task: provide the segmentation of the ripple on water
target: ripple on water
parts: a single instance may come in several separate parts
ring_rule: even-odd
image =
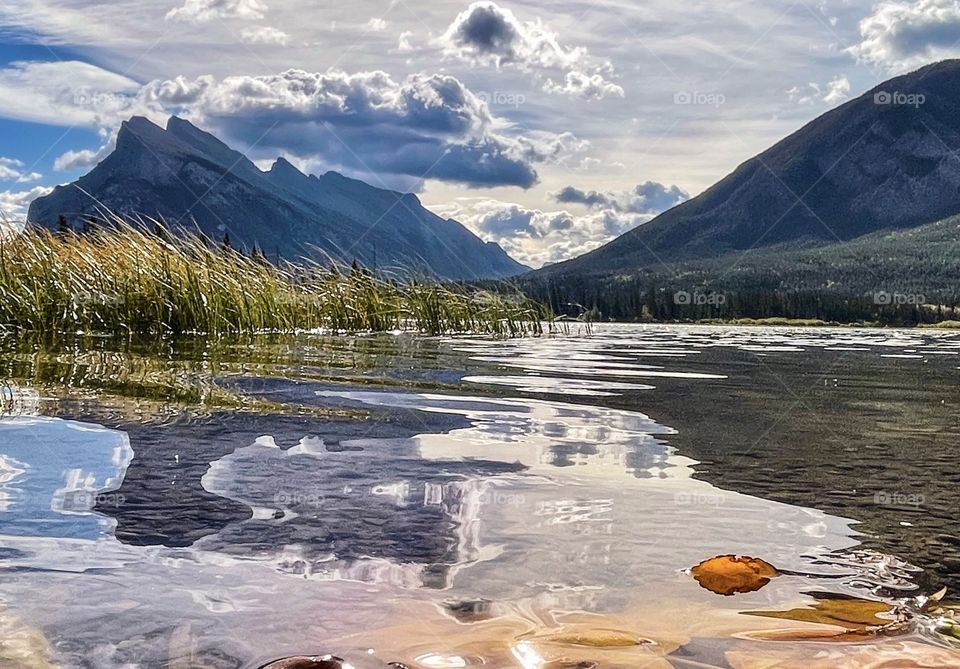
[[[535,376],[531,375],[521,376],[488,376],[477,375],[462,377],[461,382],[482,385],[498,385],[511,387],[519,391],[536,393],[541,392],[549,394],[595,397],[616,396],[616,391],[631,390],[653,390],[655,386],[608,381],[602,381],[583,379],[573,379],[550,376]]]
[[[911,633],[852,644],[771,640],[776,630],[809,622],[740,615],[747,611],[791,611],[818,604],[808,593],[867,598],[880,588],[910,587],[911,565],[862,548],[850,521],[821,511],[724,490],[691,476],[697,463],[671,446],[677,430],[645,413],[572,401],[654,389],[629,381],[633,375],[656,374],[691,393],[714,382],[733,382],[704,361],[710,350],[721,345],[745,355],[794,356],[795,350],[832,344],[870,354],[925,355],[934,349],[950,352],[947,340],[910,335],[675,329],[610,329],[571,354],[569,341],[490,343],[458,342],[482,369],[463,380],[511,387],[542,395],[571,392],[571,402],[464,394],[393,392],[328,386],[312,397],[316,402],[370,409],[371,420],[344,438],[333,421],[312,423],[296,417],[262,417],[255,433],[172,425],[153,439],[141,462],[154,462],[121,487],[138,502],[115,513],[133,528],[118,541],[101,499],[93,507],[77,500],[117,489],[134,453],[125,434],[66,421],[1,422],[0,453],[0,565],[8,567],[0,591],[20,629],[42,631],[62,665],[253,667],[294,655],[335,653],[359,669],[400,663],[410,669],[485,666],[531,669],[708,666],[742,669],[896,666],[957,667],[957,653]],[[724,597],[700,586],[688,569],[724,554],[753,556],[776,569],[776,577]],[[136,523],[147,508],[145,493],[163,490],[167,522]],[[275,398],[310,391],[310,384],[272,380]],[[422,427],[407,435],[391,428],[397,414]],[[177,522],[190,528],[189,536],[175,533]],[[231,509],[215,519],[206,509]],[[503,367],[523,372],[495,375]]]

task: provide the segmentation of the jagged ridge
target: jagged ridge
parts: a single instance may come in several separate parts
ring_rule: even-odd
[[[269,171],[263,172],[242,154],[183,119],[171,116],[165,129],[142,117],[135,117],[121,125],[115,150],[87,175],[32,202],[27,219],[33,224],[56,229],[61,215],[74,227],[104,209],[126,216],[162,217],[172,229],[197,229],[216,241],[228,236],[233,247],[250,250],[258,246],[269,258],[336,260],[347,264],[355,260],[369,267],[438,276],[445,279],[462,280],[511,277],[528,269],[510,258],[497,244],[485,243],[457,221],[443,219],[424,208],[416,196],[377,188],[331,171],[319,177],[306,175],[280,157]]]

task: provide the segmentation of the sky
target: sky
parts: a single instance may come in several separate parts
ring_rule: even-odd
[[[89,171],[110,149],[121,121],[142,114],[161,124],[174,113],[213,133],[265,168],[281,154],[309,174],[335,170],[380,187],[415,192],[432,211],[458,219],[486,240],[499,242],[517,260],[535,267],[583,254],[709,187],[740,164],[815,117],[893,76],[936,60],[960,55],[960,0],[883,1],[837,0],[558,0],[553,2],[434,0],[362,0],[350,3],[321,3],[314,0],[22,0],[0,4],[0,209],[7,218],[23,218],[30,200]]]

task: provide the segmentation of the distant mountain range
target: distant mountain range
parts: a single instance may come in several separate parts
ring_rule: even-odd
[[[956,221],[933,225],[960,212],[960,60],[948,60],[893,79],[823,115],[741,166],[705,192],[586,255],[533,272],[522,278],[532,293],[562,308],[573,303],[579,309],[604,304],[605,317],[637,318],[643,297],[619,298],[616,291],[642,293],[654,285],[674,290],[729,292],[827,292],[852,295],[905,288],[937,293],[939,299],[957,300],[960,264],[943,254],[959,248],[948,241],[957,235]],[[898,234],[916,228],[919,234]]]
[[[652,313],[658,318],[689,317],[691,311],[664,299],[668,293],[720,293],[740,297],[727,302],[725,316],[766,315],[822,316],[829,301],[831,318],[847,313],[869,320],[883,304],[877,296],[891,294],[913,301],[921,295],[960,319],[960,262],[956,259],[960,200],[960,60],[948,60],[893,79],[823,115],[738,168],[707,191],[586,255],[524,274],[519,280],[530,294],[569,314],[596,307],[602,316],[628,320]],[[35,201],[28,212],[31,222],[55,228],[61,215],[75,225],[104,207],[121,214],[161,216],[170,224],[199,229],[216,241],[228,233],[235,248],[261,248],[270,257],[331,256],[341,261],[431,274],[446,279],[500,279],[526,271],[495,244],[485,243],[455,221],[440,218],[423,208],[416,196],[379,189],[330,171],[320,177],[305,175],[281,157],[267,173],[209,134],[174,116],[165,130],[142,118],[133,118],[120,129],[116,150],[86,176]]]
[[[498,244],[484,242],[457,221],[442,218],[425,209],[416,196],[378,188],[331,171],[319,177],[305,175],[282,157],[266,172],[210,134],[175,116],[169,119],[166,130],[141,117],[134,117],[120,127],[115,150],[87,175],[32,202],[27,216],[30,223],[56,229],[61,216],[74,228],[105,210],[124,216],[162,218],[171,229],[198,230],[218,243],[228,236],[232,247],[251,251],[258,247],[269,259],[332,258],[348,265],[355,260],[367,267],[460,280],[510,277],[529,270],[509,257]]]

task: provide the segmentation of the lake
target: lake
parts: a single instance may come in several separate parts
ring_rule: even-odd
[[[334,654],[353,667],[578,669],[622,667],[731,669],[959,667],[960,650],[923,598],[946,586],[946,603],[960,590],[960,470],[956,465],[960,433],[960,333],[933,330],[740,328],[712,326],[574,325],[566,334],[524,339],[432,338],[396,334],[361,337],[312,335],[132,343],[90,338],[51,345],[0,339],[0,407],[0,667],[257,667],[290,655]]]

